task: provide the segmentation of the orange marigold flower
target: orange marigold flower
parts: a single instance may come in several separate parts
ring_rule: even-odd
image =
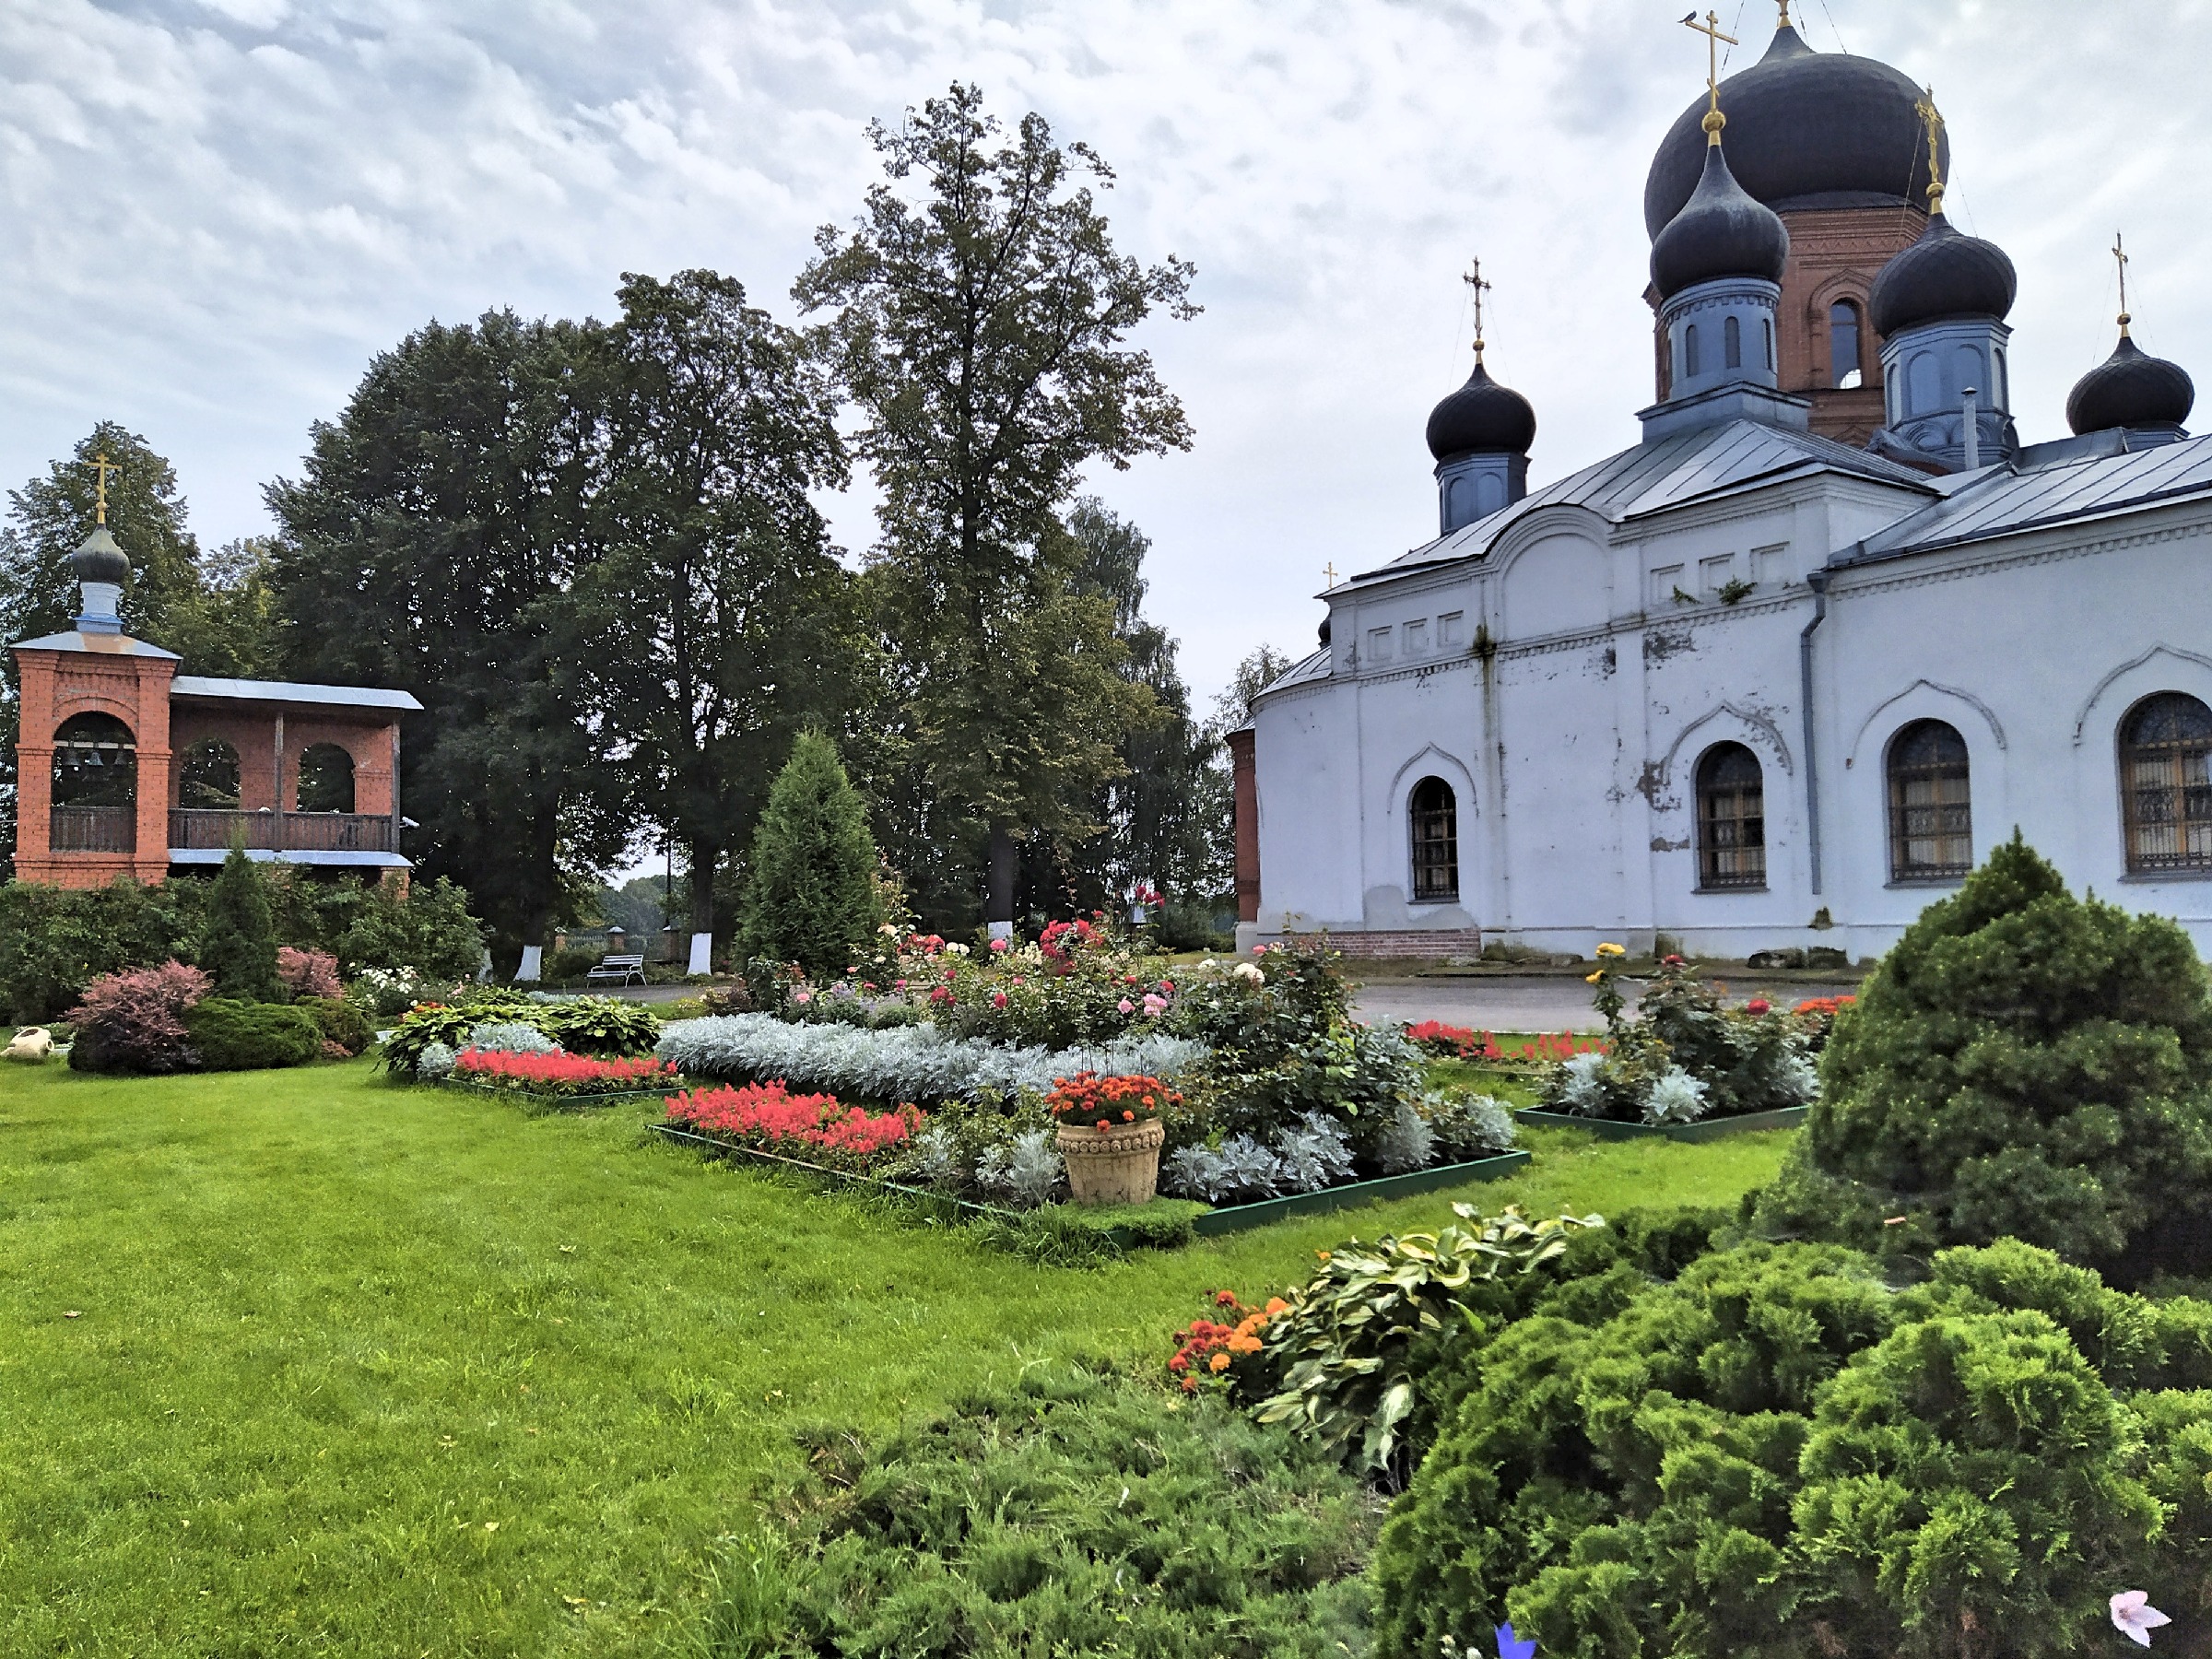
[[[1208,1361],[1209,1370],[1216,1373],[1226,1371],[1231,1362],[1230,1354],[1223,1352],[1216,1352]]]
[[[1283,1299],[1277,1297],[1269,1299],[1265,1307],[1265,1314],[1270,1318],[1288,1311],[1290,1305]]]

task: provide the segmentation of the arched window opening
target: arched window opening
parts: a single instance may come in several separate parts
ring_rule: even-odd
[[[1733,314],[1724,319],[1724,338],[1725,366],[1730,369],[1738,369],[1742,367],[1741,332],[1740,320]]]
[[[1942,402],[1939,370],[1934,352],[1923,350],[1914,354],[1908,366],[1907,408],[1905,412],[1910,416],[1925,415],[1936,409]]]
[[[2128,870],[2132,873],[2212,869],[2212,710],[2194,697],[2171,692],[2156,694],[2136,706],[2124,722],[2121,733],[2121,768]]]
[[[2001,410],[2009,407],[2006,355],[2001,347],[1993,351],[1994,392],[1994,406]]]
[[[1955,728],[1941,721],[1923,720],[1904,727],[1891,743],[1888,760],[1891,877],[1898,882],[1956,880],[1971,873],[1972,865],[1969,754],[1965,743]]]
[[[105,713],[86,712],[66,719],[55,732],[52,802],[56,806],[133,806],[135,801],[135,755],[134,735],[122,720]]]
[[[309,747],[302,755],[299,770],[298,811],[311,813],[353,813],[355,809],[354,763],[351,755],[339,745],[324,743]]]
[[[135,849],[135,754],[134,735],[124,722],[107,713],[85,712],[69,717],[55,730],[49,832],[50,850],[59,853],[129,853]]]
[[[1755,888],[1766,886],[1762,770],[1756,757],[1742,744],[1724,743],[1709,749],[1699,762],[1696,778],[1700,888],[1708,889]]]
[[[182,756],[179,780],[179,802],[183,808],[238,810],[241,806],[240,758],[234,747],[224,739],[209,738],[194,743]]]
[[[1764,368],[1769,371],[1775,370],[1774,333],[1772,320],[1762,319],[1762,332],[1764,346]]]
[[[1422,780],[1414,787],[1409,803],[1414,900],[1418,902],[1453,901],[1460,896],[1456,842],[1456,805],[1454,792],[1444,780],[1431,776]]]
[[[1860,314],[1856,304],[1849,300],[1840,300],[1831,304],[1829,314],[1832,387],[1839,388],[1855,388],[1862,383],[1860,351]]]
[[[1684,379],[1695,378],[1700,371],[1698,329],[1695,324],[1685,325],[1683,338]]]

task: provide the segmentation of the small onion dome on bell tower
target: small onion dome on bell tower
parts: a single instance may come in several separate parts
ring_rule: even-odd
[[[1537,424],[1533,407],[1524,396],[1491,379],[1479,357],[1467,382],[1435,406],[1427,424],[1426,440],[1434,459],[1440,463],[1476,453],[1525,453],[1532,446]]]
[[[1713,129],[1700,182],[1680,213],[1657,235],[1651,253],[1651,274],[1663,301],[1697,284],[1722,278],[1748,276],[1779,283],[1787,259],[1790,237],[1780,217],[1743,191],[1729,170],[1717,129]]]
[[[2178,364],[2143,353],[2132,340],[2125,285],[2126,266],[2130,259],[2118,234],[2112,251],[2118,268],[2120,309],[2117,320],[2121,335],[2112,357],[2078,380],[2065,404],[2068,424],[2076,435],[2123,428],[2148,438],[2177,439],[2194,402],[2192,378]]]
[[[1959,232],[1937,206],[1923,234],[1884,265],[1869,293],[1867,316],[1877,335],[1888,336],[1924,324],[1954,317],[2006,318],[2017,296],[2017,275],[2010,258],[1994,243]]]
[[[79,582],[98,582],[120,587],[128,582],[130,571],[129,560],[103,523],[96,525],[71,556],[71,563]]]

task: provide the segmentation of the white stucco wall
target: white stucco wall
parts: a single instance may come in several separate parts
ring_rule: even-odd
[[[2212,701],[2212,591],[2203,579],[2212,512],[2195,503],[1834,571],[1812,660],[1823,881],[1813,889],[1798,637],[1815,613],[1807,576],[1919,503],[1908,491],[1824,473],[1696,503],[1615,527],[1580,507],[1546,507],[1517,524],[1480,560],[1362,584],[1332,596],[1332,673],[1264,699],[1256,714],[1263,930],[1481,926],[1488,935],[1587,955],[1602,937],[1641,944],[1664,932],[1708,953],[1738,957],[1766,946],[1823,944],[1875,955],[1943,888],[1890,884],[1884,755],[1895,732],[1920,717],[1947,720],[1969,746],[1976,860],[2018,826],[2079,888],[2181,920],[2212,949],[2212,882],[2125,877],[2115,744],[2118,721],[2141,696],[2172,688]],[[1699,891],[1692,776],[1700,755],[1722,740],[1750,747],[1764,771],[1768,887],[1755,891]],[[1449,781],[1458,800],[1461,903],[1411,905],[1407,795],[1426,775]],[[1755,584],[1734,606],[1717,596],[1730,580]]]

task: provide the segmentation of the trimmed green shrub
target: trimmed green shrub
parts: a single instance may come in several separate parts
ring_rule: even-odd
[[[241,848],[234,846],[225,860],[209,892],[206,919],[198,954],[199,965],[213,978],[218,994],[225,998],[273,1002],[281,994],[276,971],[276,944],[266,882]]]
[[[18,1023],[44,1023],[61,1016],[99,976],[194,958],[203,922],[207,883],[176,880],[149,887],[126,878],[100,888],[72,889],[14,881],[0,886],[0,999],[8,1018]]]
[[[408,884],[404,899],[394,886],[349,876],[330,879],[288,865],[277,865],[267,877],[278,938],[288,944],[328,952],[338,959],[342,973],[349,980],[366,967],[394,971],[410,968],[433,982],[449,984],[475,974],[480,964],[485,935],[468,911],[466,893],[445,878]]]
[[[1780,1179],[1758,1199],[1753,1226],[1761,1235],[1834,1239],[1895,1257],[1924,1258],[1938,1247],[2016,1236],[2131,1282],[2158,1268],[2186,1272],[2212,1267],[2212,1224],[2201,1198],[2212,1178],[2212,989],[2188,937],[2175,924],[2068,894],[2058,873],[2015,836],[1953,895],[1924,911],[1841,1015],[1822,1057],[1822,1094]]]
[[[210,996],[194,1005],[184,1016],[189,1041],[203,1070],[244,1070],[275,1068],[308,1064],[322,1055],[323,1033],[312,1014],[296,1006]]]
[[[2020,1243],[1938,1254],[1927,1283],[1899,1293],[1865,1254],[1826,1245],[1755,1243],[1700,1258],[1671,1284],[1642,1284],[1575,1319],[1564,1292],[1498,1335],[1477,1358],[1472,1386],[1384,1530],[1376,1559],[1382,1656],[1431,1659],[1446,1639],[1471,1645],[1507,1618],[1545,1653],[1585,1655],[1899,1654],[1919,1659],[1996,1653],[2036,1659],[2091,1650],[2115,1589],[2147,1586],[2177,1618],[2212,1595],[2202,1568],[2212,1509],[2201,1478],[2212,1463],[2212,1392],[2165,1392],[2212,1381],[2204,1305],[2147,1302]]]
[[[374,1041],[374,1030],[366,1016],[353,1002],[342,997],[312,997],[300,999],[294,1006],[309,1015],[314,1021],[324,1041],[352,1056],[361,1053]]]
[[[718,1652],[774,1655],[830,1653],[935,1656],[1124,1653],[1153,1659],[1327,1659],[1364,1650],[1371,1595],[1359,1574],[1373,1531],[1377,1506],[1328,1457],[1292,1446],[1214,1400],[1184,1401],[1101,1372],[1059,1367],[1026,1369],[1018,1385],[960,1400],[939,1419],[903,1430],[853,1458],[852,1437],[823,1435],[811,1449],[816,1479],[793,1540],[741,1546],[719,1575],[723,1591],[708,1620]]]
[[[740,955],[799,963],[810,976],[824,980],[844,972],[882,921],[874,877],[879,859],[867,827],[865,805],[849,782],[830,739],[818,732],[802,732],[772,786],[757,830],[739,925]]]

